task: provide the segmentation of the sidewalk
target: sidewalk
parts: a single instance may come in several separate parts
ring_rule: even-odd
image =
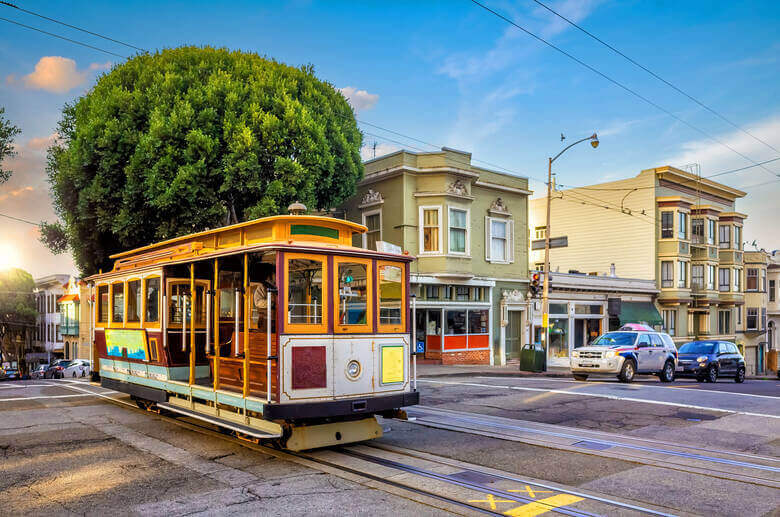
[[[418,377],[444,377],[467,376],[496,376],[519,377],[540,377],[571,378],[572,376],[570,369],[566,367],[549,367],[548,371],[539,373],[529,372],[519,370],[519,364],[515,363],[504,366],[476,365],[453,365],[431,364],[417,364],[417,373]],[[746,379],[753,380],[777,380],[777,378],[770,375],[761,375],[759,376],[746,376]]]

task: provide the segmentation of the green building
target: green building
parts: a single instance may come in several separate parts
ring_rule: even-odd
[[[528,333],[527,303],[528,271],[528,179],[471,165],[471,154],[443,147],[441,151],[421,153],[399,151],[365,162],[365,178],[359,183],[357,194],[341,207],[347,219],[367,225],[369,231],[354,244],[376,250],[378,241],[390,243],[417,257],[411,268],[412,293],[416,295],[418,348],[425,347],[425,358],[439,360],[444,364],[504,364],[507,359],[517,358]]]

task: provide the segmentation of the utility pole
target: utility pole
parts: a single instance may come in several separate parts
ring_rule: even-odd
[[[550,276],[550,260],[551,218],[552,180],[552,163],[566,151],[573,146],[590,139],[593,149],[598,148],[599,142],[596,132],[593,135],[579,140],[562,149],[555,157],[548,158],[547,202],[546,209],[545,249],[542,308],[542,339],[545,356],[549,353],[549,302]]]

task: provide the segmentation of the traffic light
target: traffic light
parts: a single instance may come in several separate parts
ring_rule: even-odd
[[[541,276],[540,272],[533,272],[531,276],[530,285],[529,287],[532,297],[537,297],[541,291],[542,288],[540,284]]]

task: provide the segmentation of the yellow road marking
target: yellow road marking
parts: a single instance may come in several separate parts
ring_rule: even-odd
[[[535,498],[537,493],[552,493],[552,491],[542,490],[536,490],[532,489],[529,485],[526,485],[524,489],[516,489],[518,490],[512,489],[508,490],[508,492],[518,492],[527,493],[531,498]]]
[[[556,508],[581,501],[583,498],[567,494],[560,494],[529,503],[515,508],[504,513],[506,515],[514,517],[532,517],[543,514]]]
[[[497,510],[496,503],[515,503],[518,501],[512,500],[495,499],[492,494],[486,494],[486,499],[482,500],[470,500],[467,502],[474,503],[488,503],[491,510]]]

